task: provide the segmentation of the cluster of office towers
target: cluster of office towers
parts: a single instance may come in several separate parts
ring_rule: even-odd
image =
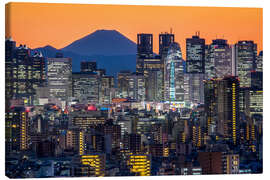
[[[131,167],[127,172],[139,175],[150,175],[154,166],[149,156],[171,158],[177,153],[186,156],[192,155],[190,145],[201,152],[198,158],[201,166],[193,165],[187,170],[181,168],[181,174],[198,173],[223,173],[221,161],[223,157],[222,151],[214,152],[212,147],[227,144],[230,148],[225,150],[228,164],[237,161],[237,165],[229,165],[238,169],[229,168],[228,173],[239,173],[239,149],[249,149],[254,152],[261,151],[262,119],[263,107],[262,68],[262,51],[257,55],[257,45],[252,41],[240,41],[232,45],[228,44],[226,39],[215,39],[208,46],[198,32],[191,38],[186,38],[186,60],[183,59],[180,46],[175,40],[174,33],[159,33],[159,54],[153,53],[153,34],[137,34],[137,44],[136,73],[124,70],[117,74],[117,81],[115,85],[115,77],[106,75],[105,69],[98,69],[96,62],[82,61],[80,72],[72,72],[72,59],[58,52],[54,58],[46,58],[40,52],[32,54],[28,47],[21,45],[16,48],[16,43],[11,39],[6,40],[6,137],[6,152],[11,154],[15,152],[25,152],[36,142],[36,153],[49,158],[53,150],[52,146],[58,146],[63,149],[71,149],[80,155],[78,159],[74,158],[73,175],[92,176],[105,176],[106,154],[114,154],[110,160],[124,154],[126,163]],[[142,142],[148,132],[144,132],[149,126],[155,143],[144,146]],[[166,167],[161,166],[157,174],[164,175]],[[219,162],[218,170],[207,165]],[[119,174],[124,175],[125,169],[119,166]],[[172,166],[172,161],[165,159],[164,164]],[[51,137],[58,137],[49,142],[46,136]],[[29,128],[30,121],[35,128]],[[177,136],[171,141],[170,136]],[[118,173],[108,172],[109,175]],[[89,150],[90,144],[93,149]]]
[[[225,39],[216,39],[209,45],[205,44],[205,39],[199,37],[199,31],[193,37],[186,39],[186,60],[183,59],[181,51],[180,45],[174,41],[174,34],[170,33],[163,33],[159,35],[159,55],[153,53],[153,34],[138,34],[137,39],[137,50],[136,73],[127,72],[123,71],[118,74],[118,89],[120,97],[129,97],[141,101],[172,101],[185,102],[191,104],[204,104],[204,82],[213,79],[221,79],[227,77],[239,77],[239,87],[244,88],[251,87],[258,79],[262,79],[262,52],[257,56],[257,45],[252,41],[240,41],[233,45],[229,45]]]

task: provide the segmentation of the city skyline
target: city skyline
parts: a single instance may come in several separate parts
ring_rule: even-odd
[[[183,37],[184,43],[177,39],[178,35],[167,23],[175,22],[179,12],[171,11],[164,6],[158,17],[154,14],[159,7],[152,6],[150,16],[139,18],[141,22],[162,17],[169,31],[156,34],[155,21],[144,26],[153,26],[152,30],[147,32],[135,31],[136,37],[132,42],[119,30],[97,30],[93,33],[75,41],[63,49],[55,49],[49,46],[32,50],[30,44],[18,42],[15,36],[5,38],[5,173],[8,178],[79,177],[130,176],[194,175],[215,174],[252,174],[263,173],[263,52],[255,38],[250,36],[232,43],[226,38],[212,38],[210,42],[199,30]],[[16,9],[17,3],[7,4],[7,24],[12,24]],[[59,39],[55,33],[57,28],[66,29],[61,23],[63,19],[55,25],[45,22],[56,43]],[[33,19],[33,32],[44,26]],[[32,38],[39,43],[44,41],[43,37],[32,33]],[[67,4],[56,9],[64,17]],[[113,8],[109,10],[101,6],[104,13],[99,14],[106,17]],[[28,24],[25,20],[22,32],[31,33],[27,28]],[[73,27],[69,21],[71,28],[79,28],[82,19],[75,16],[78,20],[77,26]],[[40,4],[46,15],[51,8],[44,8],[44,4]],[[129,6],[124,9],[132,15],[128,10],[135,6]],[[12,29],[7,28],[7,34],[12,34]],[[192,7],[180,7],[188,11]],[[23,16],[17,15],[18,19],[24,20]],[[219,22],[226,24],[226,18]],[[251,29],[242,32],[250,34]],[[209,26],[208,34],[213,33]],[[206,8],[195,7],[201,11]],[[28,7],[37,5],[29,3]],[[84,15],[83,10],[77,14]],[[218,12],[221,8],[213,8]],[[196,26],[195,21],[189,22]],[[69,14],[75,13],[70,10]],[[242,26],[246,28],[243,21]]]
[[[175,41],[179,43],[183,51],[183,56],[185,59],[185,39],[193,36],[195,32],[200,31],[200,37],[204,38],[209,45],[213,39],[227,39],[229,44],[233,44],[241,40],[247,40],[251,39],[258,44],[258,52],[262,50],[262,9],[258,8],[238,8],[216,7],[191,7],[149,6],[102,5],[68,4],[30,3],[11,3],[10,10],[12,14],[6,21],[6,36],[10,36],[20,44],[26,44],[31,48],[35,48],[50,45],[58,49],[63,48],[74,41],[83,37],[99,29],[113,29],[118,31],[136,43],[136,37],[137,33],[153,33],[153,42],[158,42],[158,34],[172,30],[175,35]],[[158,54],[158,44],[154,43],[153,51]],[[61,13],[57,11],[61,6]],[[24,16],[19,16],[19,14],[24,14]],[[137,12],[141,12],[139,16]],[[35,41],[38,37],[39,41]],[[47,11],[51,12],[48,15]]]

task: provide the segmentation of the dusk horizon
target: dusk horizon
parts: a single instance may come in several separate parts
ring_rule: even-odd
[[[223,174],[254,174],[263,173],[263,79],[262,8],[245,8],[150,6],[25,3],[8,3],[6,7],[5,73],[5,175],[10,178],[135,176],[194,175]]]

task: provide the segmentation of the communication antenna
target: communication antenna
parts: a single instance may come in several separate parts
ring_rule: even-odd
[[[170,28],[170,34],[172,34],[172,28]]]

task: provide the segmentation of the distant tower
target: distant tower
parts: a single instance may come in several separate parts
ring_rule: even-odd
[[[204,73],[205,63],[205,39],[200,38],[199,35],[200,35],[199,31],[197,32],[196,32],[194,36],[191,37],[193,38],[187,38],[186,41],[186,57],[187,69],[187,73]]]
[[[251,71],[256,69],[256,65],[257,49],[257,44],[256,44],[252,41],[239,41],[236,45],[236,49],[235,47],[236,52],[237,70],[238,76],[240,80],[240,87],[251,87],[251,75],[250,73]]]
[[[163,33],[159,34],[159,54],[162,58],[165,54],[166,57],[168,50],[168,49],[171,43],[174,43],[174,34],[172,34],[172,29],[169,31],[171,31],[169,35],[169,33]]]
[[[176,101],[184,101],[184,71],[182,55],[180,47],[178,43],[172,43],[169,48],[168,53],[168,54],[165,59],[165,65],[164,70],[165,68],[164,87],[164,94],[165,100]]]
[[[148,57],[153,55],[153,35],[151,34],[138,34],[137,37],[137,56],[141,57],[142,56]]]

